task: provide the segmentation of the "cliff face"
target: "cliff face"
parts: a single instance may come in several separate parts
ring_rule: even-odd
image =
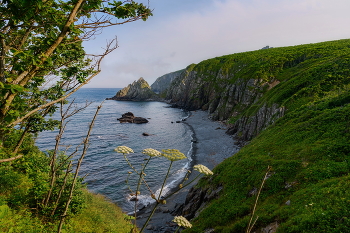
[[[151,86],[151,90],[155,92],[156,93],[161,93],[165,91],[170,85],[173,80],[181,74],[184,70],[180,70],[178,71],[172,72],[164,75],[158,78],[157,79]]]
[[[138,81],[135,81],[131,84],[119,91],[118,90],[117,94],[113,97],[109,99],[118,100],[139,101],[142,101],[147,100],[156,96],[154,92],[151,89],[148,83],[141,77]]]
[[[217,71],[213,70],[203,72],[201,65],[204,64],[199,64],[190,66],[176,78],[168,89],[166,97],[172,103],[189,110],[194,110],[198,109],[207,110],[213,120],[226,121],[231,125],[228,133],[235,135],[237,139],[246,141],[250,140],[262,130],[284,114],[284,108],[275,103],[271,105],[265,104],[258,106],[253,114],[245,115],[248,110],[257,103],[264,93],[281,83],[272,76],[265,79],[260,78],[242,77],[235,78],[236,69],[230,72],[225,72],[219,67]]]
[[[192,228],[182,231],[187,233],[204,232],[245,232],[250,228],[249,221],[253,220],[252,232],[340,232],[350,228],[350,222],[345,220],[344,214],[350,211],[349,205],[344,205],[344,200],[350,200],[349,186],[350,124],[350,40],[335,41],[281,48],[275,48],[225,56],[211,59],[190,66],[173,81],[167,92],[166,98],[175,105],[192,110],[200,109],[208,110],[213,120],[226,121],[230,126],[228,132],[245,141],[250,140],[237,154],[225,160],[213,169],[214,175],[210,178],[201,179],[197,185],[190,191],[184,204],[176,212],[190,219],[195,218]],[[254,202],[259,199],[255,210]]]

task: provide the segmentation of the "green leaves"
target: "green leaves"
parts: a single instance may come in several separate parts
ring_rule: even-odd
[[[137,3],[133,1],[126,1],[127,3],[120,1],[114,1],[113,3],[109,3],[107,4],[113,7],[103,9],[108,12],[113,13],[117,18],[124,19],[135,17],[140,17],[145,21],[150,16],[152,16],[151,10],[147,7],[145,6],[141,3]]]

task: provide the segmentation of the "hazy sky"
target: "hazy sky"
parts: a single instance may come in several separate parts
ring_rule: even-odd
[[[102,65],[102,72],[91,81],[86,87],[110,87],[121,88],[142,77],[151,85],[157,78],[165,74],[182,69],[193,63],[197,63],[210,58],[240,52],[256,50],[268,45],[272,47],[279,47],[350,38],[350,0],[149,0],[154,15],[145,22],[139,21],[106,29],[96,39],[85,44],[86,50],[90,52],[97,52],[100,48],[105,46],[106,41],[117,36],[119,48],[105,58]],[[135,0],[137,2],[147,3],[147,1]]]

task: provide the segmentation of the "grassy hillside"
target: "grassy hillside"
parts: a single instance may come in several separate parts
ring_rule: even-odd
[[[49,177],[50,171],[49,160],[49,154],[42,153],[35,145],[31,136],[27,136],[19,151],[24,155],[22,158],[9,162],[0,163],[0,232],[44,232],[57,232],[57,228],[59,223],[59,219],[62,214],[62,210],[68,197],[68,191],[64,190],[59,200],[58,193],[62,186],[56,185],[53,191],[53,197],[49,204],[45,206],[42,201],[48,193],[50,181]],[[125,219],[125,214],[115,205],[101,196],[89,193],[79,179],[73,194],[72,200],[62,232],[116,232],[114,233],[130,232],[131,224],[129,220]],[[21,134],[21,130],[13,130],[7,134],[6,140],[0,142],[0,158],[7,158]],[[66,174],[59,169],[57,171],[57,178],[58,184],[66,183],[66,188],[72,183],[72,174],[69,174],[65,180]],[[66,157],[63,154],[60,159],[67,161]],[[57,208],[54,214],[51,213],[56,206]],[[56,205],[54,201],[61,200]]]
[[[211,180],[202,180],[199,186],[225,186],[219,197],[212,201],[192,222],[194,227],[183,232],[203,232],[207,229],[213,229],[217,232],[245,232],[249,221],[259,188],[268,166],[272,167],[259,198],[256,212],[257,220],[253,231],[261,230],[267,226],[278,225],[277,232],[348,232],[350,226],[350,111],[350,39],[329,42],[256,51],[210,59],[194,68],[203,73],[227,72],[224,79],[218,80],[216,75],[211,76],[218,83],[233,82],[238,78],[256,78],[277,79],[281,83],[270,89],[265,89],[262,97],[239,116],[230,120],[237,121],[240,117],[254,115],[260,106],[278,104],[286,109],[285,115],[260,133],[237,154],[226,160],[214,169],[215,175]],[[237,70],[234,76],[232,69]]]

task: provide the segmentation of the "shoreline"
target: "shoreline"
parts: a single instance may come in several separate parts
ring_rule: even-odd
[[[236,153],[239,149],[233,138],[225,133],[227,126],[221,122],[213,121],[208,118],[209,114],[204,111],[199,110],[197,111],[191,111],[188,117],[181,122],[188,126],[192,132],[192,160],[190,164],[190,171],[197,164],[201,164],[206,166],[211,170],[225,159]],[[199,181],[197,180],[179,191],[167,199],[166,200],[167,204],[163,205],[159,205],[144,232],[146,233],[159,232],[172,232],[176,229],[176,225],[172,221],[175,215],[181,215],[175,213],[176,209],[185,202],[188,191]],[[140,229],[146,221],[155,204],[152,204],[138,211],[137,220],[137,225]],[[197,176],[198,172],[192,172],[190,175],[188,180],[190,181]],[[170,193],[177,190],[175,187]]]

